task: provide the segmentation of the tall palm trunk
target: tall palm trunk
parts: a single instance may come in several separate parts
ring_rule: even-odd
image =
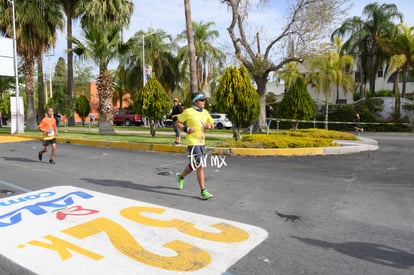
[[[193,33],[191,15],[191,11],[190,0],[184,0],[185,11],[186,25],[187,36],[188,42],[189,54],[190,76],[190,89],[191,93],[195,93],[198,91],[196,62],[195,55],[195,47]]]
[[[400,104],[401,95],[399,87],[399,82],[400,68],[398,68],[395,73],[396,75],[394,81],[395,95],[394,114],[394,119],[396,120],[400,119],[401,114],[400,113]]]
[[[101,69],[100,74],[97,80],[97,93],[99,100],[99,133],[104,134],[110,134],[115,133],[113,126],[113,101],[112,103],[114,89],[112,82],[112,77],[107,69]]]
[[[26,125],[27,129],[31,130],[35,130],[38,128],[37,125],[35,110],[35,102],[34,98],[35,88],[34,82],[35,84],[34,69],[35,61],[34,57],[30,56],[25,56],[24,59],[23,70],[25,78],[25,88],[27,96],[27,123]]]
[[[71,51],[72,47],[72,43],[71,39],[67,39],[67,47],[68,51],[67,56],[67,63],[68,61],[67,68],[67,93],[72,99],[73,97],[73,52]],[[68,38],[72,37],[72,17],[67,16],[67,36]],[[75,125],[75,123],[74,116],[70,116],[72,117],[69,117],[68,124],[71,126]]]
[[[42,56],[38,56],[40,57],[37,57],[38,71],[38,75],[37,73],[38,79],[38,112],[37,120],[39,121],[43,118],[45,114],[44,109],[45,103],[45,89],[44,80],[43,65],[43,61]]]

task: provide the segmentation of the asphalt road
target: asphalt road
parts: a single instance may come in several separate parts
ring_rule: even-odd
[[[268,238],[221,274],[414,274],[414,170],[414,136],[403,134],[369,134],[365,135],[378,141],[379,150],[346,155],[293,157],[226,157],[221,167],[206,167],[206,184],[214,198],[205,202],[198,199],[199,191],[194,174],[188,177],[183,190],[176,189],[175,173],[181,171],[187,161],[184,155],[172,153],[133,151],[90,147],[59,143],[55,165],[37,161],[37,152],[40,148],[40,141],[30,141],[10,143],[0,143],[0,199],[36,190],[57,186],[74,186],[131,199],[256,226],[268,231]],[[0,259],[0,274],[31,274],[15,264],[3,255]]]

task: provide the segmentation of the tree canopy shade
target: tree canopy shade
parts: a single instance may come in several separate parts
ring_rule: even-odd
[[[243,126],[247,126],[259,118],[260,112],[260,99],[251,82],[248,72],[243,66],[239,68],[231,66],[225,70],[220,80],[220,83],[215,93],[217,106],[217,110],[227,114],[229,119],[232,121],[236,140],[240,140],[240,130]]]
[[[133,108],[135,112],[150,119],[150,127],[151,135],[154,136],[156,132],[155,127],[155,121],[162,119],[165,115],[169,114],[172,107],[171,99],[169,97],[162,86],[155,77],[151,77],[146,84],[143,90],[135,97],[134,101]]]
[[[316,108],[315,104],[307,90],[303,77],[298,77],[294,83],[290,86],[283,98],[276,111],[278,117],[290,119],[301,120],[306,120],[314,118],[316,114]],[[293,130],[297,130],[299,123],[297,121],[292,123]]]

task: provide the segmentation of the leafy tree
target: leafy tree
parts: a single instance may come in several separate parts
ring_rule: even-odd
[[[2,93],[0,97],[0,112],[2,116],[6,116],[6,114],[9,118],[11,114],[10,105],[10,94],[6,93]],[[2,121],[0,119],[0,126],[2,125]],[[0,78],[1,80],[1,76]]]
[[[54,69],[53,84],[53,90],[54,90],[59,87],[66,91],[67,81],[67,74],[68,74],[66,66],[65,60],[63,57],[59,57],[55,67]]]
[[[23,58],[23,71],[25,78],[25,88],[27,96],[27,129],[37,129],[36,115],[35,110],[35,60],[50,48],[55,45],[57,37],[57,29],[63,29],[63,15],[59,5],[56,0],[40,0],[38,1],[15,1],[16,29],[16,35],[17,53]],[[0,32],[4,33],[9,37],[13,37],[12,8],[8,0],[0,0]]]
[[[319,41],[330,33],[331,25],[337,18],[341,18],[343,12],[342,8],[346,0],[325,0],[321,1],[307,0],[296,0],[288,1],[286,24],[282,26],[279,34],[269,39],[269,43],[264,48],[264,52],[261,51],[260,38],[260,32],[256,33],[255,37],[250,36],[245,32],[248,21],[248,12],[251,7],[253,1],[226,0],[221,1],[228,6],[231,11],[232,15],[231,23],[227,29],[229,33],[235,52],[236,58],[245,66],[256,85],[256,90],[260,97],[261,112],[260,119],[255,125],[255,131],[264,131],[267,127],[265,120],[265,101],[266,87],[270,73],[276,72],[284,67],[284,65],[290,62],[302,62],[308,53],[319,51],[314,42]],[[289,53],[277,61],[273,60],[275,52],[274,48],[279,46],[283,47],[286,43],[290,43]],[[271,1],[258,1],[260,5]],[[257,50],[253,47],[257,45]]]
[[[0,76],[0,100],[2,97],[3,93],[10,89],[16,88],[15,87],[15,79],[14,77],[6,76]]]
[[[71,96],[66,94],[64,90],[56,90],[53,94],[52,98],[50,99],[46,105],[45,109],[49,107],[54,109],[55,113],[59,112],[67,117],[69,117],[73,115],[74,107],[74,100]]]
[[[77,99],[75,103],[75,110],[76,112],[80,117],[82,121],[82,125],[84,126],[85,124],[85,120],[90,112],[91,112],[91,108],[90,106],[89,99],[84,95],[80,95]]]
[[[220,83],[216,91],[217,111],[226,113],[233,124],[235,141],[240,139],[240,129],[245,125],[251,123],[259,117],[260,113],[260,100],[250,80],[247,70],[243,67],[238,68],[230,66],[225,71],[220,80]]]
[[[162,119],[164,116],[170,112],[172,105],[171,100],[166,92],[162,86],[154,76],[148,80],[142,92],[137,95],[134,101],[133,108],[135,112],[140,114],[149,118],[150,122],[150,131],[152,136],[155,136],[156,132],[155,125],[155,121]]]
[[[277,116],[283,118],[298,120],[308,120],[315,117],[316,113],[316,106],[306,88],[305,82],[302,77],[298,77],[293,85],[290,86],[283,98],[276,111]],[[293,130],[297,130],[299,123],[297,121],[292,123]]]

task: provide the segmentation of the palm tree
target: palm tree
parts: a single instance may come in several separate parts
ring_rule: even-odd
[[[388,74],[392,74],[397,70],[402,70],[403,74],[402,87],[402,91],[401,95],[404,99],[406,92],[406,83],[407,81],[409,68],[414,64],[414,26],[410,27],[404,24],[399,24],[397,26],[395,35],[392,40],[384,44],[384,49],[390,51],[391,59],[391,63],[388,69]]]
[[[25,86],[27,97],[27,129],[37,129],[34,94],[35,90],[35,60],[47,50],[55,45],[57,37],[57,29],[63,29],[63,15],[58,2],[55,0],[39,0],[37,1],[16,1],[15,5],[16,19],[16,35],[17,53],[23,58],[23,71],[25,78]],[[2,0],[0,12],[0,30],[9,37],[13,37],[12,11],[7,0]]]
[[[113,124],[113,104],[112,100],[114,90],[112,76],[108,69],[108,64],[114,59],[118,57],[122,47],[120,39],[120,29],[119,25],[107,26],[103,29],[101,25],[90,24],[88,27],[83,29],[84,35],[84,40],[83,44],[80,40],[72,37],[72,41],[75,46],[73,49],[74,53],[85,59],[92,60],[99,68],[99,75],[97,81],[97,93],[99,100],[99,133],[114,133]]]
[[[199,23],[193,22],[192,25],[193,34],[195,46],[196,70],[197,79],[198,85],[198,90],[206,90],[208,87],[210,82],[215,76],[217,72],[217,68],[223,68],[225,61],[225,57],[224,53],[220,50],[214,47],[211,43],[214,39],[219,37],[219,32],[216,30],[211,30],[211,28],[214,24],[214,22],[210,22],[206,23],[201,22]],[[186,31],[183,31],[180,36],[183,37],[187,37]],[[184,50],[188,53],[188,47],[184,47]]]
[[[134,5],[132,1],[124,0],[102,0],[100,1],[80,1],[76,8],[76,13],[81,15],[82,19],[81,18],[82,27],[85,27],[91,24],[95,24],[104,27],[108,25],[117,25],[120,27],[120,31],[122,31],[122,28],[128,26],[134,9]]]
[[[336,29],[333,33],[331,37],[331,41],[344,36],[350,33],[348,40],[345,41],[341,48],[341,54],[349,54],[357,58],[358,69],[360,74],[360,86],[359,86],[361,98],[365,98],[365,86],[368,81],[368,72],[369,70],[368,61],[369,43],[367,43],[368,39],[368,35],[364,28],[364,21],[359,17],[355,16],[344,21],[340,28]]]
[[[390,75],[394,75],[394,81],[393,85],[395,98],[395,110],[394,116],[397,120],[400,116],[400,98],[405,97],[407,76],[408,76],[408,71],[411,64],[414,64],[414,27],[409,27],[403,24],[397,25],[395,34],[391,41],[387,41],[387,42],[383,44],[384,49],[389,53],[390,57],[389,66],[385,77],[388,79]],[[400,75],[401,70],[403,73],[403,79],[402,94],[399,86]]]
[[[341,86],[346,93],[351,90],[354,84],[354,80],[350,72],[352,69],[354,64],[354,60],[351,55],[343,54],[341,53],[342,45],[340,38],[334,38],[334,45],[336,50],[337,58],[335,55],[336,62],[334,62],[334,67],[337,72],[336,87],[336,92],[337,97],[336,99],[336,103],[339,104],[339,90]]]
[[[178,84],[178,60],[173,54],[175,45],[174,45],[172,37],[161,30],[156,30],[149,28],[147,32],[139,31],[134,34],[126,43],[128,50],[121,58],[121,63],[125,65],[126,72],[125,81],[125,87],[131,92],[131,96],[134,97],[138,90],[143,88],[143,64],[142,55],[144,54],[145,63],[151,65],[153,69],[153,73],[167,92],[169,95],[173,92]],[[143,49],[142,41],[143,37],[146,37],[144,41],[145,44]]]
[[[306,65],[311,73],[307,74],[306,79],[309,82],[313,84],[318,92],[322,92],[325,96],[325,129],[328,129],[328,122],[329,100],[331,97],[339,77],[336,64],[338,62],[339,56],[336,52],[329,52],[327,53],[309,58],[306,62]]]
[[[333,36],[342,36],[349,35],[348,39],[344,44],[344,49],[353,52],[358,49],[362,52],[359,54],[366,56],[366,62],[368,67],[366,72],[369,79],[370,91],[372,96],[375,96],[375,81],[378,68],[383,58],[383,53],[381,50],[380,44],[390,38],[394,29],[395,25],[391,20],[398,19],[402,21],[403,16],[398,10],[396,4],[384,4],[372,3],[364,6],[363,13],[367,18],[365,22],[360,17],[355,17],[345,20],[343,24],[337,29],[334,31]],[[360,63],[364,63],[361,59]]]

